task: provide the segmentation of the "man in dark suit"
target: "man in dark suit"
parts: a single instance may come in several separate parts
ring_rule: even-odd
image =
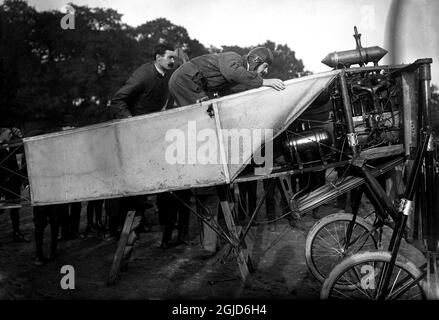
[[[158,45],[154,48],[151,60],[137,68],[115,95],[111,102],[110,108],[114,118],[118,119],[158,112],[165,109],[167,103],[172,103],[172,99],[169,99],[168,83],[170,75],[170,70],[175,67],[177,56],[173,46],[164,43]],[[106,211],[109,216],[110,239],[117,238],[119,233],[118,230],[125,217],[128,210],[136,210],[136,216],[142,216],[141,222],[137,230],[139,232],[149,231],[145,224],[144,212],[147,208],[146,196],[133,196],[131,197],[108,199],[105,205]]]
[[[111,107],[116,118],[126,118],[132,116],[142,115],[160,111],[165,107],[169,96],[168,83],[170,75],[168,71],[174,68],[176,57],[175,49],[171,46],[166,44],[159,44],[154,49],[153,56],[153,60],[149,61],[137,68],[115,95],[111,102]]]

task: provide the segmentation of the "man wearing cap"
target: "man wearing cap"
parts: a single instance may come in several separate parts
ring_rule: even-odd
[[[207,54],[191,59],[176,70],[171,77],[169,83],[170,92],[179,107],[192,104],[212,98],[215,94],[224,95],[247,90],[264,86],[268,86],[278,90],[286,89],[284,83],[279,79],[263,79],[262,76],[267,73],[268,67],[273,61],[273,55],[270,49],[263,47],[255,47],[247,55],[241,56],[234,52],[227,52],[215,54]],[[216,188],[211,187],[198,188],[195,192],[203,206],[204,216],[210,224],[217,224],[217,216],[219,208],[219,199]],[[216,253],[217,246],[217,239],[216,234],[207,224],[203,222],[203,255],[208,257]]]
[[[215,54],[207,54],[192,59],[184,64],[175,71],[171,77],[169,83],[169,88],[176,101],[179,106],[189,105],[212,97],[214,93],[218,93],[223,96],[226,91],[228,93],[238,86],[240,91],[266,86],[272,87],[277,90],[282,90],[286,87],[280,79],[263,79],[261,76],[267,73],[268,67],[273,61],[273,55],[270,49],[263,47],[256,47],[250,51],[248,55],[241,56],[234,52],[227,52]]]

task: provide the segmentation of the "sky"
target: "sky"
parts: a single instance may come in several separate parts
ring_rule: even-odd
[[[287,45],[296,52],[296,57],[303,60],[306,69],[313,72],[327,71],[331,69],[320,62],[330,52],[355,49],[354,25],[362,35],[361,39],[363,47],[378,46],[388,50],[388,15],[393,0],[175,0],[28,0],[29,4],[40,10],[55,9],[59,10],[69,2],[90,7],[101,7],[112,8],[123,14],[122,21],[132,26],[136,26],[160,17],[166,18],[175,24],[186,28],[191,38],[196,38],[207,47],[211,45],[218,47],[225,45],[254,46],[268,40]],[[439,0],[395,0],[400,2],[401,12],[398,19],[397,52],[393,57],[398,61],[389,61],[390,56],[383,59],[382,63],[409,63],[421,57],[433,57],[433,83],[439,84],[439,18]]]

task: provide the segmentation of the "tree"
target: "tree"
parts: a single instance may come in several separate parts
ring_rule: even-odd
[[[36,12],[23,1],[15,1],[7,0],[0,7],[0,19],[1,23],[0,34],[1,39],[0,50],[0,112],[2,125],[8,125],[15,124],[20,117],[23,105],[32,101],[19,91],[22,88],[23,80],[32,77],[38,62],[31,52],[31,46],[30,39],[35,29],[35,24]]]
[[[167,42],[184,50],[192,58],[210,52],[196,39],[192,39],[184,27],[176,25],[164,18],[159,18],[134,28],[121,22],[122,15],[113,9],[68,4],[74,9],[75,29],[61,29],[60,22],[65,14],[56,10],[39,12],[22,0],[5,0],[0,7],[0,115],[0,125],[9,125],[23,126],[33,122],[40,122],[44,124],[44,129],[58,129],[65,114],[73,114],[80,126],[106,120],[109,102],[115,93],[137,67],[150,58],[154,46],[162,42]],[[285,80],[299,76],[304,68],[301,60],[296,59],[295,54],[287,45],[278,45],[268,40],[264,45],[273,50],[275,59],[268,76],[280,78]],[[210,51],[235,51],[242,55],[247,54],[250,48],[242,48],[238,46],[223,46],[222,49],[210,48]]]
[[[132,35],[139,43],[140,49],[145,55],[150,55],[153,47],[158,43],[166,42],[170,44],[183,49],[190,58],[193,57],[208,53],[208,51],[198,40],[190,38],[186,29],[180,26],[175,25],[165,18],[159,18],[154,20],[144,23],[133,30]]]
[[[18,125],[30,122],[45,122],[46,129],[59,127],[63,116],[68,113],[75,116],[80,125],[89,124],[107,119],[107,106],[113,95],[134,70],[147,59],[155,45],[163,41],[183,47],[189,55],[194,56],[209,52],[195,39],[191,39],[185,28],[175,25],[163,18],[148,22],[135,29],[121,22],[121,14],[112,9],[92,8],[70,4],[74,8],[75,29],[61,29],[60,22],[65,13],[54,10],[38,12],[23,0],[7,0],[0,7],[1,26],[0,67],[0,108],[2,125]]]

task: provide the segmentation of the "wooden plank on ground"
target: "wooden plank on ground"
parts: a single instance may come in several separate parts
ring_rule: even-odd
[[[114,256],[112,265],[107,283],[108,285],[112,285],[116,282],[117,278],[120,268],[122,259],[124,255],[125,250],[132,227],[134,219],[135,211],[129,211],[126,217],[124,225],[121,233],[116,252]]]

